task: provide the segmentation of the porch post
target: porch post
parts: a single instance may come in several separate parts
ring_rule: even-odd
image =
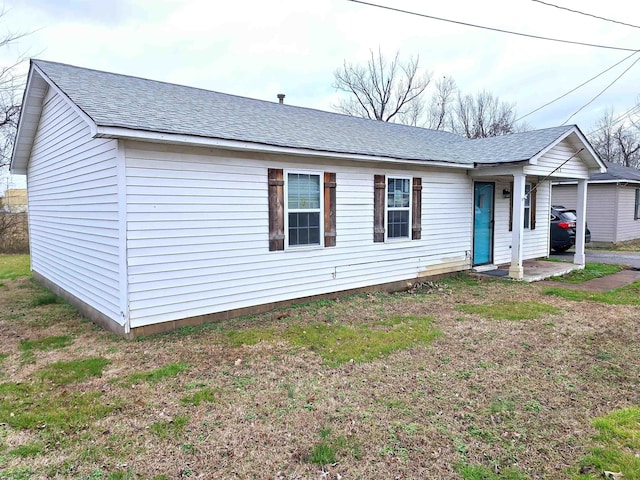
[[[576,221],[576,236],[574,262],[572,263],[579,265],[585,265],[585,243],[586,221],[587,188],[587,179],[578,180],[577,192],[576,211],[577,220]]]
[[[512,248],[511,263],[509,270],[509,277],[516,279],[521,279],[524,277],[523,264],[523,247],[524,225],[525,183],[526,177],[523,173],[514,174],[513,192],[511,192],[512,210],[512,239],[511,244]]]

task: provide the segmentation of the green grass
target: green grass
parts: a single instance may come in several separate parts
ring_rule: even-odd
[[[576,301],[593,301],[613,305],[640,305],[640,281],[638,281],[626,286],[616,289],[604,292],[591,292],[572,290],[558,287],[554,287],[544,290],[544,294],[556,296],[569,300]]]
[[[433,318],[407,315],[391,318],[372,327],[364,325],[352,326],[347,325],[318,323],[302,326],[291,326],[282,331],[271,329],[259,329],[237,330],[226,332],[227,339],[233,346],[252,345],[262,341],[271,342],[283,339],[297,347],[309,349],[319,354],[328,366],[336,366],[349,361],[365,362],[388,355],[396,351],[430,343],[440,333],[432,326]]]
[[[179,415],[169,421],[161,421],[151,424],[149,428],[151,432],[161,438],[174,438],[183,432],[189,420],[189,417],[184,415]]]
[[[25,458],[29,457],[33,457],[44,453],[45,449],[45,445],[41,442],[36,442],[28,444],[21,445],[9,451],[9,455]]]
[[[31,306],[38,306],[54,304],[61,303],[66,303],[62,299],[53,293],[49,291],[45,291],[38,294],[33,298],[31,302]]]
[[[314,444],[309,453],[308,460],[311,463],[322,466],[335,464],[339,459],[339,457],[350,453],[355,460],[359,460],[362,454],[359,442],[353,437],[348,438],[344,436],[333,437],[329,428],[323,428],[320,433],[321,440]]]
[[[464,480],[526,480],[529,478],[517,468],[513,467],[505,468],[500,470],[500,473],[496,473],[492,470],[486,467],[479,465],[473,465],[461,464],[456,469],[462,478]]]
[[[15,382],[0,383],[0,397],[4,399],[0,404],[0,423],[4,423],[13,428],[35,430],[41,432],[44,436],[57,435],[72,432],[84,427],[91,420],[104,417],[113,410],[113,406],[106,405],[100,401],[101,393],[97,392],[79,393],[70,393],[62,391],[49,389],[45,384],[38,382],[19,383]]]
[[[61,336],[53,336],[35,340],[21,340],[19,344],[19,349],[24,352],[29,352],[34,350],[41,351],[49,351],[63,348],[72,344],[73,342],[73,337],[69,335],[65,335]]]
[[[13,279],[18,277],[31,275],[30,270],[30,255],[10,255],[0,254],[0,279]]]
[[[89,358],[67,361],[58,361],[48,365],[40,370],[37,374],[40,379],[47,381],[60,386],[80,382],[93,377],[100,377],[105,367],[112,362],[102,357],[91,357]]]
[[[204,402],[205,403],[212,403],[216,401],[216,396],[217,390],[210,388],[205,388],[192,394],[184,396],[180,399],[180,403],[184,405],[190,405],[197,406]]]
[[[184,362],[178,362],[174,363],[170,363],[162,367],[145,372],[135,373],[128,377],[124,384],[129,386],[138,383],[146,382],[153,384],[157,383],[165,379],[174,377],[183,372],[188,370],[190,366]]]
[[[550,305],[536,302],[502,302],[498,304],[472,304],[458,305],[455,309],[470,314],[476,314],[486,318],[498,320],[526,320],[539,318],[545,315],[561,313],[559,309]]]
[[[606,471],[623,472],[624,479],[633,480],[640,479],[640,435],[640,405],[628,408],[617,410],[605,416],[599,417],[593,420],[593,426],[599,431],[594,440],[594,445],[589,455],[580,462],[582,466],[591,466],[598,472]],[[593,477],[578,474],[573,478],[584,479]]]
[[[586,263],[584,270],[577,270],[565,275],[557,277],[551,277],[550,280],[564,283],[577,284],[590,280],[603,277],[607,275],[613,274],[623,270],[623,266],[598,263]]]

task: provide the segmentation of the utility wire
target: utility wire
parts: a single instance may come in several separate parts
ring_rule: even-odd
[[[631,69],[634,65],[640,61],[640,57],[639,57],[628,67],[615,79],[600,92],[588,102],[581,107],[568,118],[562,125],[567,124],[572,118],[589,105],[594,101],[600,96],[614,84]]]
[[[630,27],[636,28],[640,28],[640,26],[635,25],[615,20],[595,15],[580,11],[557,5],[550,3],[545,2],[541,0],[532,0],[532,1],[548,6],[553,7],[575,13],[610,22]]]
[[[475,24],[433,16],[387,6],[367,2],[360,0],[347,0],[355,3],[407,14],[456,24],[471,27],[497,32],[537,39],[584,46],[614,50],[634,52],[638,51],[640,49],[618,47],[567,40],[541,36],[512,31],[491,27],[483,26]]]
[[[637,51],[632,53],[623,59],[601,72],[576,87],[554,99],[550,101],[530,112],[516,119],[515,122],[517,122],[529,116],[550,105],[574,92],[597,78],[608,72],[612,69],[619,65],[638,53]]]
[[[632,115],[640,112],[640,104],[637,104],[611,121],[610,124],[612,127],[618,123],[626,117],[630,117]],[[590,136],[608,127],[610,125],[606,125],[595,129],[585,135]]]

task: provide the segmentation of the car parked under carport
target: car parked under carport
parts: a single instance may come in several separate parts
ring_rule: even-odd
[[[551,249],[557,252],[564,252],[575,245],[576,233],[576,226],[577,216],[575,210],[567,209],[562,206],[551,206],[550,237]],[[586,228],[585,237],[585,243],[590,243],[591,239],[591,234],[588,228]]]

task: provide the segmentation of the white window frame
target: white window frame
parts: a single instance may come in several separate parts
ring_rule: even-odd
[[[284,220],[285,242],[285,250],[315,249],[322,248],[324,243],[324,171],[315,171],[294,169],[296,170],[283,170],[284,182]],[[316,175],[319,177],[319,208],[315,209],[289,209],[289,174]],[[289,224],[289,213],[319,213],[319,243],[315,244],[294,245],[290,245]]]
[[[523,228],[531,230],[531,197],[532,183],[525,183],[525,196],[523,216]]]
[[[385,207],[384,216],[385,241],[397,242],[410,241],[412,238],[412,219],[413,197],[413,177],[409,176],[391,175],[387,175],[385,178],[385,192],[384,203]],[[409,180],[409,207],[388,207],[389,181],[390,179],[399,180]],[[388,223],[390,211],[408,211],[408,235],[405,237],[390,237]]]

